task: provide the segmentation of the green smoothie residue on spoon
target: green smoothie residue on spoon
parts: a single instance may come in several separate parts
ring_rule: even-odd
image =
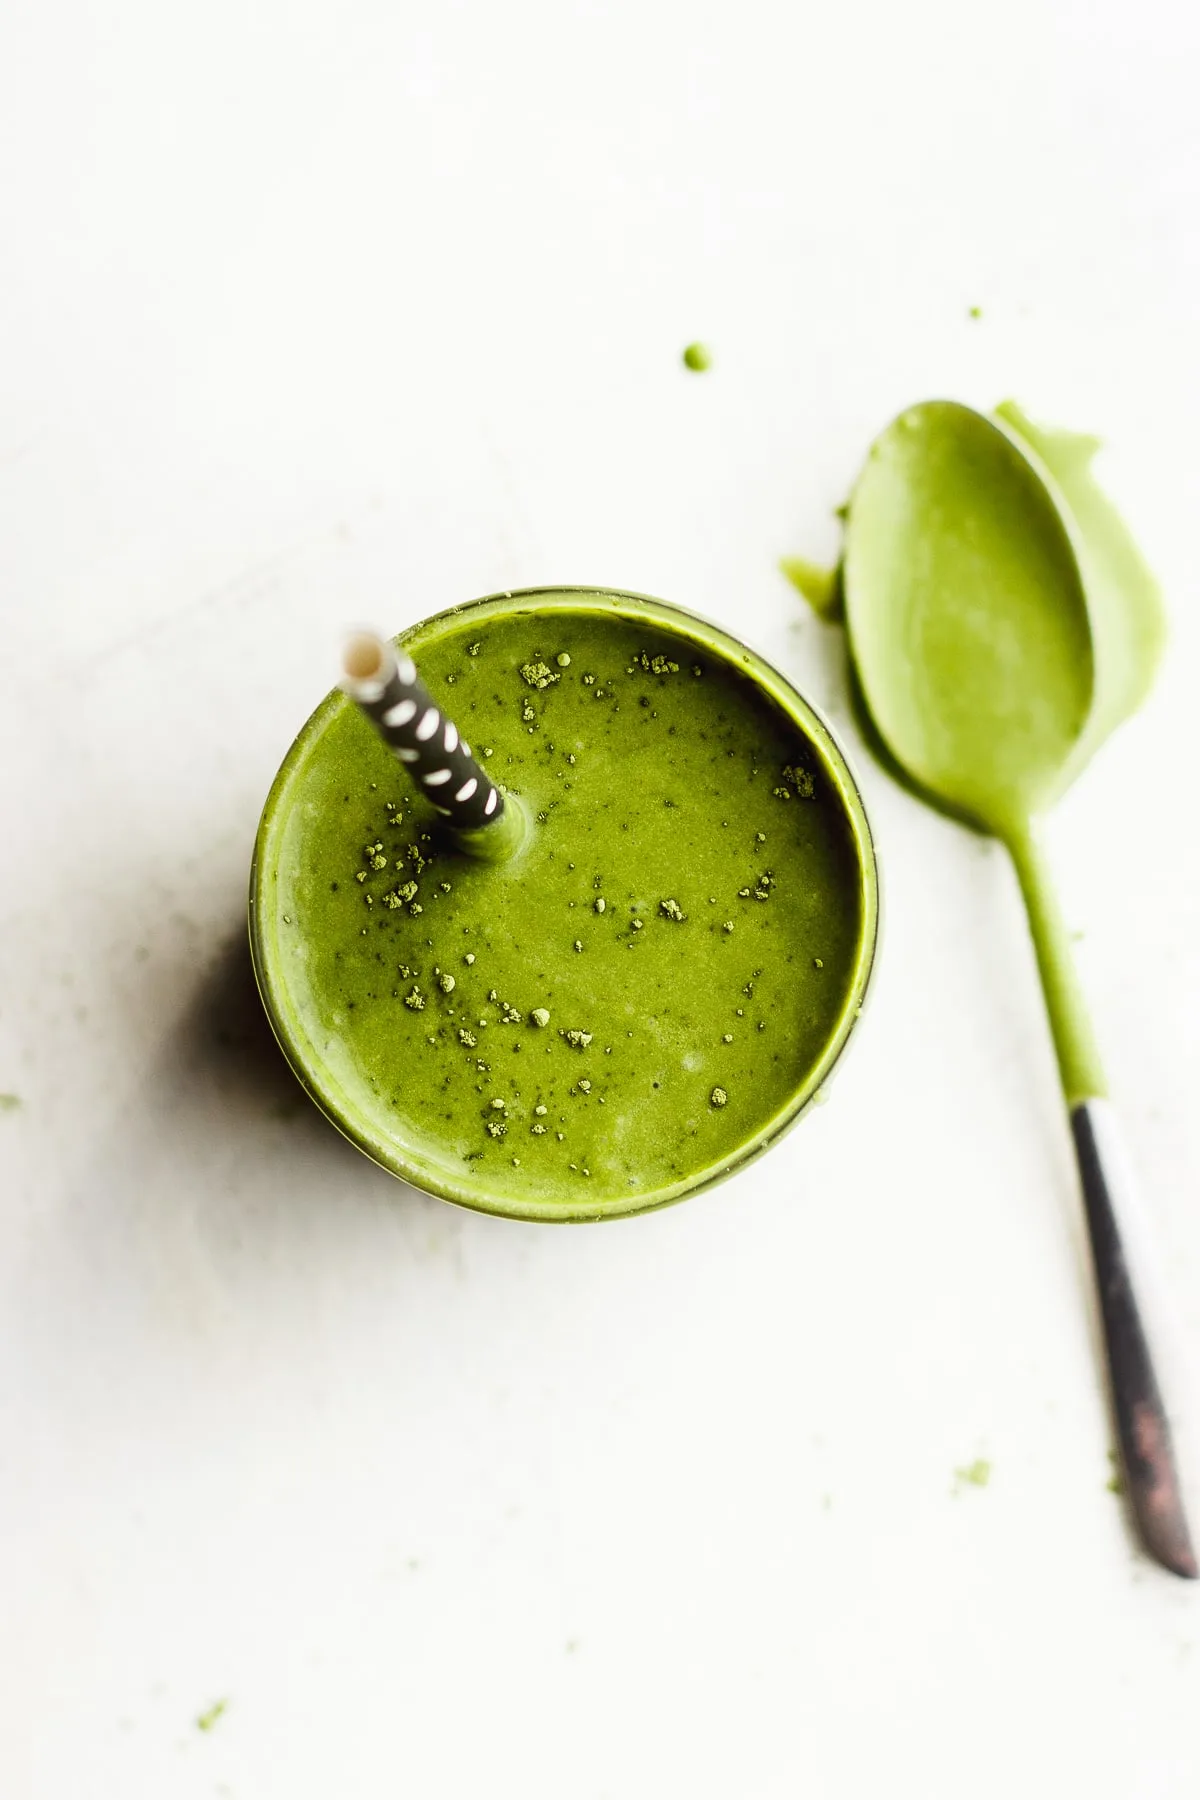
[[[1066,938],[1035,840],[1033,822],[1064,792],[1107,736],[1139,705],[1149,689],[1162,647],[1165,626],[1158,586],[1090,469],[1097,440],[1038,428],[1011,402],[987,416],[955,402],[916,405],[898,417],[875,441],[846,508],[843,563],[823,587],[811,564],[784,568],[822,617],[834,614],[828,597],[836,594],[844,610],[856,696],[873,744],[892,771],[931,803],[1005,842],[1014,859],[1029,912],[1066,1094],[1070,1103],[1105,1092],[1103,1075],[1071,967]]]

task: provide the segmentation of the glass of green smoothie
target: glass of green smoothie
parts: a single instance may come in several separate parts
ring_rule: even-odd
[[[377,1163],[425,1191],[474,1209],[525,1220],[578,1221],[633,1214],[673,1203],[729,1174],[769,1147],[819,1094],[846,1045],[865,998],[877,943],[878,887],[873,841],[857,785],[828,726],[779,672],[719,627],[662,601],[613,590],[566,588],[504,593],[449,610],[407,631],[396,641],[523,824],[497,859],[465,854],[358,707],[337,690],[310,717],[282,764],[261,817],[251,878],[249,921],[255,975],[276,1036],[300,1081],[337,1128]]]

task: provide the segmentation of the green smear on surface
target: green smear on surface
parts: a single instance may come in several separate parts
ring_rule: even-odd
[[[1161,588],[1111,501],[1095,480],[1091,465],[1101,445],[1098,438],[1038,427],[1012,401],[997,406],[996,415],[1017,441],[1041,463],[1069,530],[1082,575],[1095,645],[1094,688],[1091,713],[1071,770],[1072,777],[1116,727],[1135,712],[1149,695],[1165,647],[1167,628]]]
[[[196,1718],[196,1725],[199,1730],[206,1733],[211,1731],[228,1707],[229,1701],[223,1698],[219,1700]]]
[[[818,618],[827,623],[840,622],[843,616],[840,566],[826,567],[796,556],[780,558],[780,570],[809,605]]]
[[[682,360],[685,367],[693,372],[704,372],[710,369],[712,362],[712,353],[707,346],[699,342],[695,342],[688,345],[682,353]]]
[[[990,1461],[979,1457],[970,1464],[955,1470],[955,1482],[958,1489],[968,1485],[980,1488],[986,1487],[990,1480],[992,1470]]]
[[[18,1110],[23,1104],[21,1097],[14,1093],[0,1093],[0,1112],[10,1112]]]

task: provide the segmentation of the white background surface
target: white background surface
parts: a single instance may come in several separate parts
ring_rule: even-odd
[[[861,762],[887,870],[887,939],[873,1004],[829,1105],[743,1177],[666,1215],[564,1232],[457,1214],[376,1172],[301,1102],[265,1038],[239,944],[256,813],[289,738],[326,687],[341,625],[369,617],[392,629],[461,598],[551,580],[655,591],[742,629],[830,712],[849,742],[838,639],[811,620],[774,568],[781,552],[833,553],[837,505],[871,436],[900,405],[937,393],[986,404],[1011,391],[1037,415],[1108,436],[1106,475],[1167,583],[1175,640],[1158,692],[1053,820],[1052,851],[1184,1337],[1200,1353],[1200,857],[1196,835],[1200,354],[1200,15],[1182,0],[904,0],[746,4],[213,0],[203,6],[11,0],[0,23],[0,768],[0,1085],[23,1103],[0,1117],[0,1791],[7,1800],[477,1800],[873,1800],[882,1795],[1184,1800],[1200,1792],[1200,1595],[1137,1557],[1113,1496],[1072,1165],[1023,926],[1002,854],[916,806]],[[678,353],[695,336],[715,346],[712,374],[686,375]],[[954,1469],[985,1456],[989,1487],[955,1492]],[[206,1735],[195,1717],[222,1696],[229,1710]]]

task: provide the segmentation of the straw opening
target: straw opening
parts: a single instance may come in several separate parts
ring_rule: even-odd
[[[369,681],[381,677],[386,665],[386,647],[382,639],[372,633],[360,631],[352,634],[346,640],[343,651],[342,664],[344,675],[353,681]]]

